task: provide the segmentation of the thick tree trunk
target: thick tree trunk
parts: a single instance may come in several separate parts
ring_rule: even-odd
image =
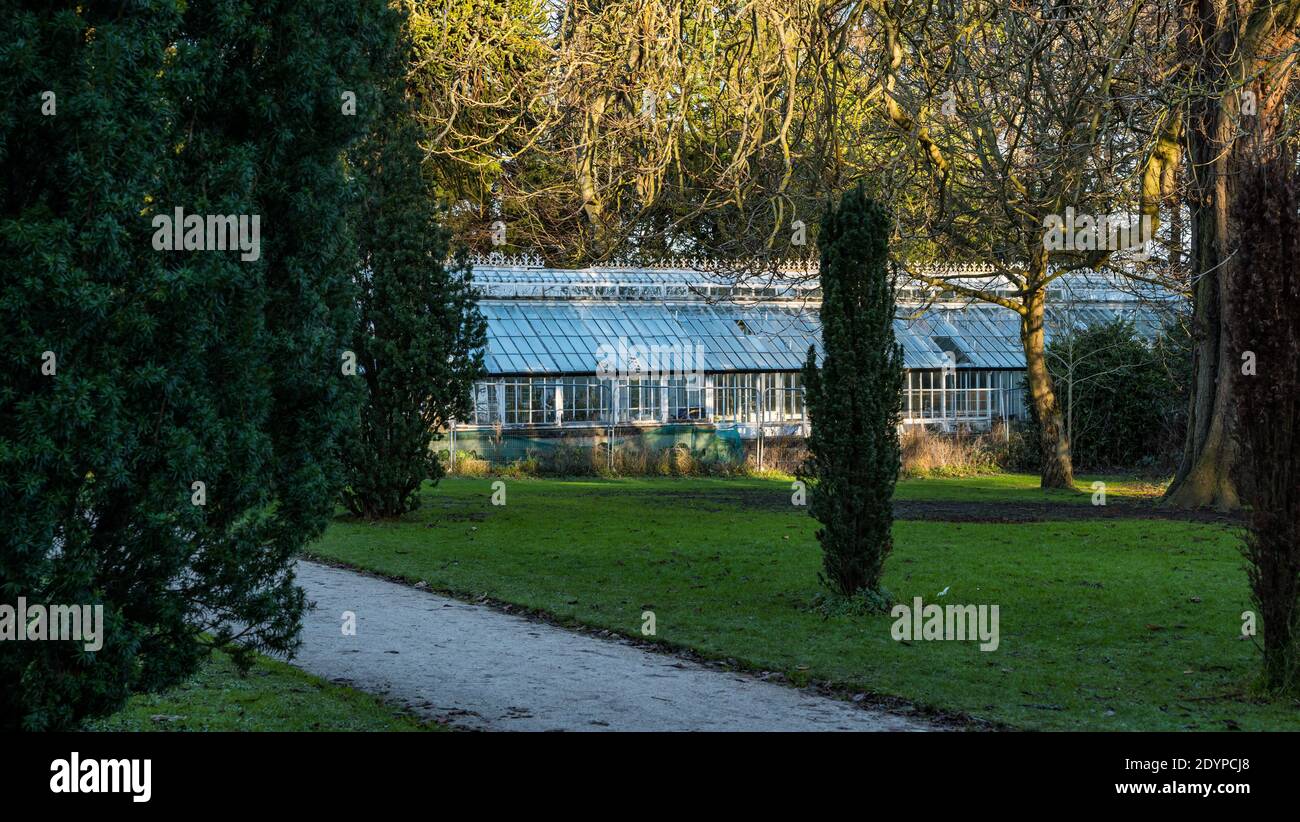
[[[1229,231],[1228,208],[1231,192],[1219,133],[1228,122],[1215,104],[1215,111],[1202,113],[1192,128],[1191,147],[1194,167],[1205,181],[1192,205],[1193,269],[1198,278],[1194,295],[1194,332],[1193,376],[1183,460],[1165,499],[1172,505],[1189,508],[1212,507],[1227,511],[1241,506],[1231,475],[1236,451],[1232,436],[1232,370],[1240,361],[1230,353],[1223,323],[1235,263],[1223,251]]]
[[[1289,691],[1300,682],[1300,431],[1295,424],[1300,414],[1300,273],[1294,257],[1300,248],[1300,198],[1294,151],[1239,174],[1240,195],[1234,206],[1234,218],[1241,227],[1240,246],[1241,267],[1227,323],[1234,349],[1255,352],[1259,368],[1234,376],[1233,391],[1237,414],[1238,480],[1244,501],[1251,509],[1245,553],[1253,596],[1261,621],[1265,684],[1270,690]]]
[[[1222,327],[1221,318],[1228,291],[1228,277],[1216,273],[1203,275],[1196,289],[1194,331],[1196,338],[1193,363],[1194,374],[1183,458],[1174,481],[1166,495],[1166,501],[1173,505],[1187,508],[1210,507],[1231,511],[1240,507],[1240,501],[1231,475],[1237,450],[1232,435],[1233,415],[1231,389],[1232,371],[1240,362],[1228,349],[1228,342]]]
[[[1044,326],[1046,291],[1044,287],[1030,293],[1024,300],[1025,311],[1021,316],[1021,338],[1025,357],[1030,395],[1039,424],[1042,463],[1041,472],[1041,486],[1045,488],[1073,488],[1074,482],[1069,438],[1065,430],[1062,413],[1054,391],[1045,353]]]
[[[1224,90],[1232,83],[1228,64],[1223,58],[1233,39],[1223,28],[1228,12],[1224,2],[1189,5],[1189,16],[1203,48],[1215,52],[1219,59],[1206,58],[1197,72],[1197,81],[1216,92],[1196,97],[1190,102],[1186,149],[1190,168],[1188,198],[1192,232],[1191,267],[1195,284],[1193,299],[1193,370],[1184,448],[1180,465],[1166,494],[1166,502],[1181,507],[1237,508],[1240,504],[1231,477],[1235,448],[1232,437],[1231,366],[1223,322],[1231,280],[1232,255],[1225,253],[1229,232],[1230,183],[1227,160],[1235,133],[1224,106]]]
[[[1184,451],[1179,469],[1164,499],[1173,506],[1239,509],[1240,501],[1232,476],[1236,455],[1231,377],[1242,364],[1241,353],[1230,349],[1224,324],[1238,266],[1231,243],[1236,233],[1229,216],[1236,194],[1233,183],[1242,164],[1255,165],[1275,156],[1282,128],[1283,104],[1296,59],[1290,52],[1296,41],[1291,11],[1270,30],[1246,26],[1246,42],[1238,41],[1239,20],[1261,21],[1252,4],[1226,1],[1189,2],[1184,3],[1195,32],[1194,42],[1208,50],[1196,78],[1198,88],[1210,90],[1191,101],[1187,153],[1190,163],[1189,205],[1192,217],[1192,271],[1196,279],[1194,298],[1194,370]],[[1252,94],[1254,114],[1242,110],[1242,94]]]

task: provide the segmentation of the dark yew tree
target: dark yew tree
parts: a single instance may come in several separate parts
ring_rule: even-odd
[[[1240,226],[1237,275],[1229,305],[1229,336],[1238,365],[1233,381],[1238,456],[1233,479],[1250,513],[1245,552],[1253,597],[1262,628],[1264,682],[1272,690],[1290,690],[1300,684],[1300,519],[1300,268],[1300,217],[1293,158],[1283,157],[1239,174],[1239,197],[1234,204],[1234,223]]]
[[[358,431],[348,439],[343,452],[349,475],[343,498],[352,513],[372,519],[396,517],[418,507],[421,482],[440,479],[444,470],[430,446],[439,430],[451,419],[468,416],[472,382],[482,375],[487,326],[477,308],[467,264],[448,264],[449,234],[439,224],[436,190],[424,172],[421,140],[425,137],[401,88],[396,86],[386,101],[385,112],[374,134],[354,154],[354,167],[362,195],[356,223],[361,254],[358,274],[359,316],[352,339],[358,377],[364,381],[366,396]]]
[[[0,229],[0,369],[0,602],[102,605],[106,621],[102,649],[87,652],[80,642],[5,642],[0,659],[0,728],[59,729],[118,708],[131,692],[165,689],[189,676],[214,644],[229,647],[242,665],[256,649],[288,653],[295,649],[303,600],[290,571],[294,553],[322,532],[341,488],[340,438],[355,416],[355,392],[338,367],[354,324],[355,248],[348,229],[349,183],[342,160],[345,150],[368,129],[364,112],[374,109],[374,55],[395,37],[394,17],[381,2],[302,0],[244,4],[153,2],[93,4],[45,1],[7,10],[0,23]],[[158,218],[173,217],[177,208],[187,215],[233,215],[245,219],[247,250],[208,250],[211,224],[185,235],[205,250],[159,250],[155,245]],[[348,91],[357,94],[357,117],[343,111]]]
[[[900,464],[899,426],[903,375],[902,350],[894,338],[895,293],[888,260],[888,243],[892,222],[884,207],[866,196],[861,185],[844,195],[838,208],[830,207],[822,223],[820,238],[821,318],[823,353],[820,368],[812,348],[804,371],[807,410],[810,418],[809,457],[802,474],[809,484],[811,515],[822,524],[816,535],[824,551],[822,581],[843,596],[863,595],[871,605],[882,608],[888,604],[888,595],[880,587],[883,564],[892,547],[892,498]]]

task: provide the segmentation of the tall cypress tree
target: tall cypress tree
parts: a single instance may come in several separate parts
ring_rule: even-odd
[[[807,409],[812,427],[807,445],[810,455],[801,475],[809,484],[810,514],[822,524],[816,535],[823,549],[823,582],[843,596],[864,596],[870,605],[883,609],[889,601],[881,586],[882,566],[892,547],[892,498],[900,464],[898,428],[901,408],[902,350],[894,338],[895,294],[887,257],[891,220],[884,207],[866,196],[861,185],[843,195],[838,208],[829,207],[820,231],[821,328],[823,354],[819,368],[815,349],[810,348],[804,374]]]
[[[352,513],[372,519],[395,517],[418,507],[421,482],[440,479],[444,470],[430,447],[437,432],[451,419],[467,417],[473,380],[482,376],[487,324],[477,310],[468,265],[447,263],[449,235],[439,224],[436,190],[424,173],[424,153],[419,144],[424,134],[405,95],[404,83],[397,82],[387,96],[385,111],[373,135],[354,154],[354,168],[362,195],[356,220],[361,253],[358,273],[359,315],[352,342],[359,377],[364,381],[365,397],[358,430],[343,447],[348,479],[343,498]],[[411,50],[402,44],[394,60],[404,64]]]
[[[0,366],[7,376],[0,386],[0,602],[101,605],[106,619],[102,649],[88,652],[80,642],[5,642],[0,659],[0,727],[62,728],[118,707],[130,692],[167,688],[192,672],[215,641],[246,662],[250,650],[293,651],[304,600],[289,571],[294,553],[323,530],[340,487],[339,440],[353,416],[352,388],[338,367],[352,328],[355,249],[347,225],[349,191],[342,153],[365,130],[364,113],[373,109],[372,55],[396,34],[382,2],[293,0],[248,5],[151,0],[111,5],[47,1],[7,13],[0,21],[0,93],[7,102],[0,120]],[[248,250],[210,250],[209,216],[246,218]],[[203,222],[182,234],[191,250],[167,249],[157,220],[175,219],[176,209]],[[354,89],[359,117],[344,113],[342,94]]]

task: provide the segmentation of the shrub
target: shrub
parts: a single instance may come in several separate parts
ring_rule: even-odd
[[[799,472],[800,468],[808,458],[808,453],[805,441],[801,438],[791,437],[785,437],[777,439],[769,439],[764,444],[764,472],[793,477]]]
[[[1121,319],[1071,330],[1054,336],[1046,351],[1056,395],[1061,405],[1075,466],[1097,469],[1159,465],[1168,462],[1182,437],[1178,422],[1186,408],[1186,386],[1177,380],[1181,365],[1190,370],[1190,350],[1179,327],[1170,327],[1153,345],[1143,338],[1129,321]],[[1030,431],[1036,430],[1037,422],[1031,407]]]
[[[970,476],[995,472],[1001,468],[996,455],[990,448],[987,435],[958,432],[951,434],[935,433],[920,425],[905,431],[901,438],[902,460],[902,474],[913,477],[938,476]]]
[[[902,475],[910,477],[955,477],[984,475],[1004,471],[1037,471],[1040,452],[1035,432],[1026,433],[1023,426],[1012,425],[1008,428],[1004,423],[997,422],[988,431],[974,432],[962,429],[952,433],[936,432],[920,426],[909,428],[902,436]]]
[[[440,452],[440,461],[449,472],[457,476],[472,477],[485,477],[491,475],[492,467],[490,461],[482,458],[474,451],[466,451],[457,449],[454,472],[451,472],[447,452]]]

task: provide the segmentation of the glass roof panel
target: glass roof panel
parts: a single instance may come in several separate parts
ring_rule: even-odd
[[[522,306],[507,300],[482,300],[479,307],[488,323],[489,340],[486,363],[491,373],[557,370],[595,371],[595,353],[601,344],[617,345],[621,337],[630,345],[675,347],[684,351],[700,346],[706,371],[799,369],[810,344],[820,353],[820,329],[814,309],[783,305],[757,309],[725,304],[633,304],[538,301]],[[1018,315],[997,306],[975,304],[962,308],[932,308],[917,318],[895,320],[895,334],[904,351],[904,366],[911,368],[940,368],[947,362],[934,337],[948,337],[969,361],[963,368],[1023,368]],[[1157,309],[1133,305],[1097,304],[1054,309],[1048,313],[1048,338],[1068,327],[1069,319],[1088,324],[1109,321],[1120,316],[1132,318],[1141,332],[1149,335],[1161,327],[1163,316]]]

